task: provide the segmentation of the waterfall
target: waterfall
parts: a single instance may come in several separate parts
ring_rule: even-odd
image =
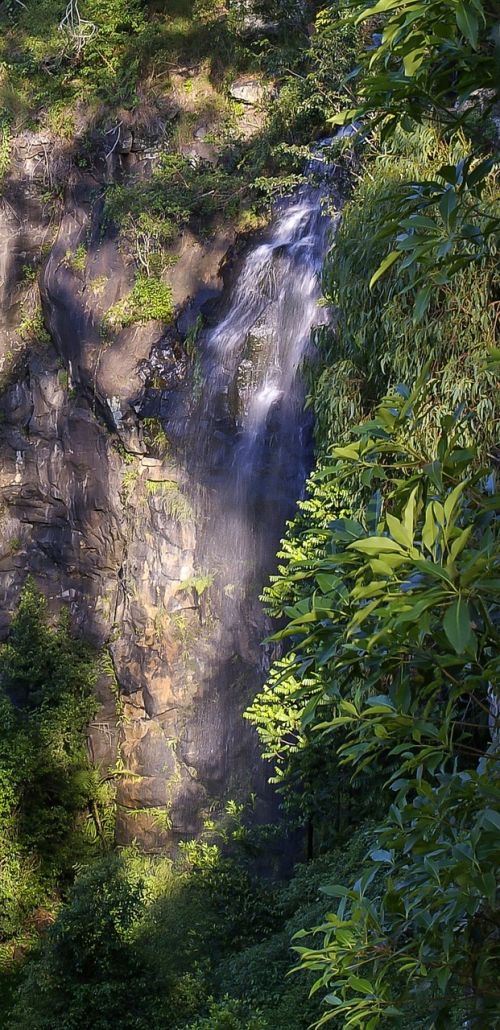
[[[327,308],[321,306],[321,272],[333,224],[324,202],[332,190],[326,179],[330,168],[319,151],[310,164],[309,181],[276,205],[272,224],[234,262],[221,298],[204,306],[205,326],[198,335],[191,374],[176,387],[152,391],[148,413],[160,416],[182,469],[182,480],[190,495],[196,539],[193,582],[201,584],[202,594],[175,593],[171,613],[189,628],[189,641],[182,644],[182,659],[174,659],[169,671],[179,708],[175,731],[179,781],[176,793],[176,833],[192,834],[202,808],[223,798],[256,794],[260,802],[259,819],[274,819],[276,799],[268,784],[254,729],[241,717],[251,698],[262,685],[272,659],[272,649],[261,644],[271,630],[258,596],[275,568],[275,556],[286,524],[303,492],[312,460],[312,419],[304,410],[305,386],[300,366],[311,351],[311,329],[328,318]]]
[[[258,590],[272,569],[273,557],[286,521],[303,490],[309,458],[307,422],[303,415],[304,387],[299,370],[310,349],[311,329],[328,318],[325,307],[320,307],[322,267],[333,222],[324,209],[325,184],[310,183],[277,204],[274,221],[265,238],[252,247],[245,256],[225,310],[215,324],[203,331],[199,340],[204,386],[189,440],[189,463],[209,490],[209,520],[200,549],[204,563],[211,563],[240,600],[251,586]],[[310,162],[311,173],[326,166],[318,156]]]

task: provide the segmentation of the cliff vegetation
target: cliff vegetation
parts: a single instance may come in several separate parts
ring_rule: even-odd
[[[60,135],[85,161],[95,133],[118,139],[124,128],[147,138],[164,132],[162,158],[146,182],[112,182],[102,198],[105,218],[135,261],[132,291],[106,312],[103,335],[147,319],[172,320],[172,248],[183,226],[205,239],[220,214],[246,232],[269,216],[271,201],[300,184],[310,143],[346,124],[353,128],[327,144],[343,196],[341,219],[323,271],[324,296],[334,315],[315,332],[316,356],[306,370],[315,425],[315,467],[281,544],[276,575],[262,589],[277,659],[247,711],[282,803],[279,825],[259,826],[254,798],[231,800],[221,820],[207,820],[200,839],[183,841],[176,856],[145,855],[137,844],[114,847],[115,780],[128,772],[120,763],[105,776],[89,760],[84,738],[95,711],[94,688],[106,657],[81,642],[65,616],[55,624],[33,583],[28,582],[0,653],[1,982],[0,1021],[9,1030],[303,1030],[309,1027],[483,1030],[499,1025],[498,841],[500,828],[499,719],[498,368],[500,198],[497,175],[499,38],[492,5],[481,0],[409,0],[323,4],[268,0],[255,4],[217,0],[82,0],[63,6],[56,0],[11,0],[2,11],[0,168],[8,168],[10,139],[34,123]],[[236,77],[262,85],[262,122],[250,132],[241,131],[241,104],[230,92]],[[190,151],[201,123],[217,155]],[[279,874],[285,850],[302,859],[286,878]]]

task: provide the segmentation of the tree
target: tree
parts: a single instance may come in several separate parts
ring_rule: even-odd
[[[69,875],[76,859],[83,856],[95,837],[86,833],[87,821],[94,826],[99,798],[96,794],[86,747],[87,726],[97,707],[93,690],[96,677],[96,659],[90,648],[72,636],[67,613],[63,612],[57,626],[50,627],[46,599],[30,580],[22,591],[18,609],[13,618],[7,642],[0,646],[0,805],[2,877],[2,914],[0,922],[0,938],[7,943],[19,933],[37,905],[49,903],[57,878]]]
[[[360,520],[341,518],[332,524],[325,557],[303,570],[310,584],[308,603],[300,603],[277,638],[293,637],[297,680],[320,673],[318,689],[309,688],[301,722],[325,737],[342,728],[345,738],[338,755],[358,772],[396,763],[388,782],[395,798],[380,828],[372,862],[354,886],[335,885],[324,888],[340,904],[314,932],[324,937],[319,948],[298,946],[302,967],[319,972],[316,988],[326,987],[328,1010],[318,1025],[343,1016],[345,1025],[372,1028],[389,1016],[397,1017],[412,994],[426,991],[432,1025],[447,1027],[452,1001],[459,996],[469,1017],[484,1027],[495,1010],[500,918],[496,893],[495,859],[500,818],[498,735],[498,578],[500,552],[491,474],[477,464],[477,451],[462,446],[460,422],[450,415],[433,444],[419,433],[429,396],[421,382],[412,394],[402,388],[382,401],[373,417],[356,429],[354,442],[333,450],[337,460],[327,472],[350,490],[361,479],[380,489]],[[325,703],[335,709],[334,718],[323,719]]]
[[[493,116],[498,100],[498,50],[500,42],[498,23],[493,6],[480,0],[402,0],[380,0],[366,4],[366,0],[349,0],[344,22],[365,27],[366,46],[351,77],[354,106],[331,118],[333,124],[355,123],[380,129],[383,141],[401,127],[410,134],[417,124],[436,124],[445,138],[459,142],[464,152],[452,163],[441,166],[433,180],[412,182],[396,200],[381,232],[393,245],[371,279],[371,286],[390,268],[397,264],[401,290],[419,286],[414,309],[418,320],[425,314],[433,291],[447,283],[452,276],[470,262],[479,262],[494,249],[500,230],[498,207],[492,210],[492,196],[484,197],[499,156],[499,135]]]

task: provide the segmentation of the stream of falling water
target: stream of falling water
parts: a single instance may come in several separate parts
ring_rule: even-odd
[[[261,686],[272,659],[271,649],[261,647],[270,628],[258,596],[275,568],[276,552],[286,524],[303,492],[312,460],[311,417],[304,413],[305,388],[300,368],[309,351],[312,327],[328,319],[328,310],[321,305],[321,272],[333,223],[324,204],[331,185],[316,173],[329,168],[320,155],[311,162],[311,180],[277,205],[271,227],[249,248],[232,270],[226,290],[216,304],[204,308],[208,322],[197,339],[197,363],[192,383],[194,397],[183,393],[161,392],[159,409],[170,438],[177,443],[187,477],[195,515],[196,546],[194,560],[197,581],[211,586],[197,598],[199,621],[197,638],[191,637],[183,668],[175,672],[179,693],[193,697],[176,752],[184,768],[196,771],[196,785],[215,800],[255,792],[264,806],[258,818],[272,819],[277,804],[260,757],[256,734],[241,714]]]
[[[227,307],[219,321],[204,332],[199,342],[202,355],[204,386],[191,457],[203,472],[211,494],[210,515],[200,547],[203,563],[214,567],[239,600],[251,589],[259,589],[271,570],[280,535],[303,489],[308,466],[309,436],[303,412],[304,388],[299,369],[309,350],[312,327],[327,320],[327,310],[319,305],[321,294],[321,272],[333,220],[324,212],[325,185],[307,184],[279,205],[267,237],[250,249],[243,261]],[[310,164],[320,166],[320,158]]]

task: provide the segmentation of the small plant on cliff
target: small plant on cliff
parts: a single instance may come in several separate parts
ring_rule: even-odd
[[[147,417],[142,420],[143,434],[145,443],[162,458],[166,457],[170,448],[169,440],[162,423],[158,417]]]
[[[122,490],[124,501],[128,500],[140,475],[139,469],[135,466],[129,466],[124,469],[122,479]]]
[[[44,324],[42,308],[40,303],[37,303],[33,311],[29,313],[25,311],[18,328],[19,335],[23,342],[31,344],[38,343],[44,345],[50,343],[50,336]]]
[[[184,495],[175,481],[171,480],[156,481],[148,480],[146,484],[146,490],[148,494],[161,497],[162,506],[166,514],[179,523],[188,523],[193,517],[193,510],[188,498]]]
[[[0,120],[0,183],[5,176],[9,168],[11,156],[12,141],[10,125],[7,120]]]
[[[166,323],[170,322],[174,311],[171,288],[156,277],[138,273],[132,291],[109,309],[104,317],[102,325],[105,330],[115,330],[132,325],[136,323],[141,324],[154,319]]]
[[[74,252],[68,250],[65,255],[65,262],[75,273],[82,274],[85,272],[87,257],[87,248],[81,243]]]

